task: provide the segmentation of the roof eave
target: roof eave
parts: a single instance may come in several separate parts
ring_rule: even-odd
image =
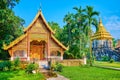
[[[41,16],[43,20],[43,21],[48,29],[49,29],[52,34],[55,34],[55,31],[53,31],[46,21],[41,11],[38,11],[38,13],[35,17],[31,23],[28,27],[24,29],[24,32],[27,32],[32,26],[39,16]]]
[[[54,41],[57,41],[55,42],[65,50],[68,50],[68,48],[66,47],[61,43],[52,35],[50,36],[52,37]]]

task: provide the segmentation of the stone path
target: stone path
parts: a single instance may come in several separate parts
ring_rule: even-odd
[[[104,68],[108,69],[119,70],[120,72],[120,68],[111,67],[101,66],[93,65],[96,67]]]
[[[64,77],[64,76],[57,74],[57,77],[52,77],[45,79],[48,80],[71,80],[69,79]],[[40,68],[40,72],[47,72],[49,70],[41,69]]]
[[[57,77],[48,78],[47,80],[70,80],[66,78],[65,77],[58,74],[57,73]]]

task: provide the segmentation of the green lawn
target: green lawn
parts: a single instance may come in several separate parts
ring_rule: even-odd
[[[60,74],[70,79],[71,80],[120,80],[120,71],[106,69],[94,67],[64,67],[63,70],[63,72],[60,72]]]
[[[100,66],[111,67],[120,68],[120,62],[114,62],[112,63],[100,61],[96,61],[95,60],[94,65]]]
[[[25,71],[21,70],[19,71],[10,71],[0,72],[0,80],[45,80],[44,76],[43,75],[39,73],[35,74],[26,74]]]

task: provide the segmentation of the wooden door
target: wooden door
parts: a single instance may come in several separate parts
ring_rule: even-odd
[[[39,45],[31,45],[31,50],[30,55],[31,53],[31,57],[32,61],[34,59],[40,60],[43,59],[43,50],[41,46]]]

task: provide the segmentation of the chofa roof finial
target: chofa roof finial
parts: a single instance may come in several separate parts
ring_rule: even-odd
[[[102,20],[100,15],[99,18],[99,23],[102,23]]]
[[[40,5],[39,10],[42,11],[42,4],[40,2]]]

